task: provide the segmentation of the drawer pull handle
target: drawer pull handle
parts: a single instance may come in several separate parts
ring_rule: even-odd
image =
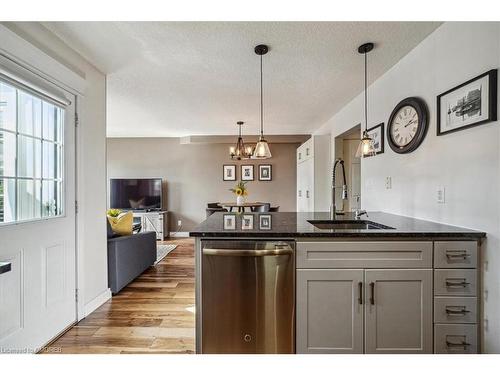
[[[464,306],[447,306],[445,310],[447,315],[452,316],[456,315],[463,316],[464,316],[471,311],[465,309],[467,308]]]
[[[446,251],[446,257],[451,260],[456,259],[462,259],[464,260],[472,256],[465,251],[461,250],[458,251],[450,250],[448,251]]]
[[[363,303],[363,295],[362,297],[363,291],[363,284],[364,283],[360,282],[358,284],[358,302],[361,306]]]
[[[448,348],[453,349],[462,348],[464,351],[468,349],[466,348],[472,344],[465,342],[467,341],[463,341],[459,343],[454,343],[447,340],[446,339],[446,344]]]
[[[465,280],[467,279],[446,279],[446,285],[447,287],[458,288],[465,288],[469,286],[471,284]]]
[[[370,282],[370,303],[371,305],[375,305],[375,284],[374,282]]]

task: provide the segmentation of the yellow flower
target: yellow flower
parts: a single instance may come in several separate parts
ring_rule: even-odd
[[[243,193],[241,188],[237,188],[235,191],[236,195],[242,195],[242,193]]]

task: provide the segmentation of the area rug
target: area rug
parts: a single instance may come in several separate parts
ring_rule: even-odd
[[[178,245],[168,244],[169,245],[165,245],[161,244],[163,245],[157,245],[157,256],[156,260],[154,264],[156,265],[172,251],[176,249]]]

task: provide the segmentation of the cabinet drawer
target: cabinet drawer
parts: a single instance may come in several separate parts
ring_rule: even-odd
[[[476,296],[477,291],[476,287],[477,281],[477,275],[476,270],[462,269],[458,270],[446,269],[434,270],[434,295],[466,296]]]
[[[432,242],[391,242],[301,242],[297,243],[297,268],[432,268]]]
[[[438,354],[473,354],[477,353],[477,324],[435,324],[434,347],[434,351]]]
[[[478,246],[476,241],[439,241],[434,243],[434,268],[476,268],[477,264]]]
[[[434,302],[434,323],[477,323],[477,297],[435,297]]]

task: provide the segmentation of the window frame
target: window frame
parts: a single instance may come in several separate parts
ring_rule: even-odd
[[[0,227],[62,218],[67,216],[66,187],[66,174],[65,141],[66,134],[65,129],[66,125],[66,108],[59,100],[55,100],[43,94],[45,93],[38,94],[35,88],[31,88],[22,83],[19,84],[0,73],[0,83],[11,87],[15,92],[15,130],[4,128],[0,126],[0,133],[14,135],[15,139],[15,170],[14,176],[6,175],[0,175],[0,180],[4,181],[4,192],[7,181],[14,181],[15,201],[14,207],[15,213],[15,220],[4,222],[0,222]],[[41,101],[40,116],[41,114],[40,122],[41,128],[37,137],[34,127],[31,135],[20,130],[19,122],[20,114],[20,97],[22,94]],[[38,191],[40,203],[38,208],[36,208],[36,197],[31,211],[34,213],[38,212],[38,216],[26,219],[19,219],[19,181],[32,181],[33,185],[33,193],[35,193],[37,182],[39,185]],[[33,143],[33,166],[34,170],[31,177],[19,176],[19,144],[23,137],[39,143],[40,147],[40,151],[38,155],[36,153],[36,147]],[[43,113],[44,103],[52,104],[57,111],[59,118],[54,118],[54,125],[59,138],[53,140],[44,137],[44,130]],[[44,202],[43,197],[44,191],[43,186],[45,181],[51,182],[57,187],[55,196],[58,201],[58,213],[55,215],[50,215],[44,216]],[[44,144],[48,143],[53,145],[58,152],[57,158],[54,162],[53,167],[59,170],[58,175],[52,178],[44,177]],[[39,158],[39,176],[36,176],[36,158]],[[36,114],[32,113],[33,121]],[[4,193],[4,202],[6,201]]]

